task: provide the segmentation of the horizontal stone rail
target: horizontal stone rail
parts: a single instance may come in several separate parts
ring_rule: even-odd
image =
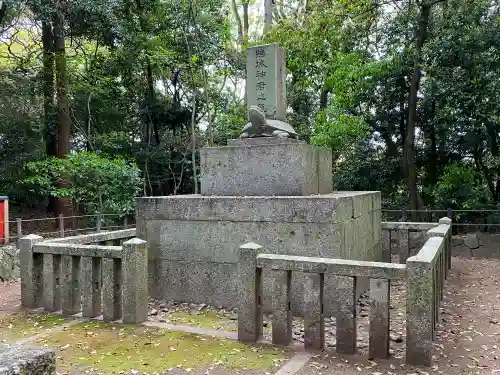
[[[361,261],[357,261],[340,259],[309,257],[293,256],[269,254],[259,254],[257,257],[257,268],[277,269],[302,272],[317,273],[330,273],[342,276],[356,276],[386,279],[402,279],[406,278],[406,265],[379,262]]]
[[[391,262],[392,248],[392,240],[396,239],[399,250],[399,263],[402,264],[406,263],[406,259],[410,256],[410,232],[426,232],[438,226],[438,223],[407,222],[381,222],[382,233],[381,235],[382,241],[383,257],[384,261]],[[440,220],[451,220],[447,218],[444,218]]]
[[[439,225],[427,225],[431,229],[427,231],[428,240],[418,253],[408,259],[406,264],[398,264],[311,257],[265,254],[262,246],[254,243],[245,244],[238,249],[239,263],[238,340],[244,342],[256,342],[262,337],[262,278],[263,270],[270,271],[274,282],[272,288],[272,343],[279,345],[289,345],[292,340],[292,316],[290,307],[292,274],[299,271],[305,275],[304,290],[304,344],[306,349],[324,349],[324,314],[326,281],[335,284],[333,300],[336,306],[336,349],[338,353],[351,354],[356,353],[356,284],[359,277],[370,278],[369,345],[369,358],[387,358],[389,353],[390,301],[390,280],[403,279],[407,284],[407,325],[406,360],[409,364],[430,366],[432,357],[432,342],[435,338],[440,303],[443,295],[444,282],[451,262],[451,223],[442,219]]]
[[[85,317],[94,318],[102,315],[105,322],[122,319],[124,323],[137,323],[147,320],[148,307],[147,268],[148,251],[146,241],[130,237],[135,235],[135,229],[110,232],[45,241],[40,236],[29,235],[20,239],[21,283],[21,305],[26,308],[36,308],[43,307],[47,312],[62,311],[62,315],[74,315],[80,313]],[[70,240],[66,244],[63,240]]]
[[[47,240],[47,242],[52,243],[79,244],[86,244],[101,243],[109,241],[114,241],[118,240],[122,242],[128,238],[134,238],[136,235],[136,228],[131,228],[129,229],[120,230],[114,231],[104,231],[97,233],[73,236],[58,238]]]

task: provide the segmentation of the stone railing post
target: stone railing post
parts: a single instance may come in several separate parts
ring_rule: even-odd
[[[239,257],[238,266],[238,287],[239,291],[238,312],[238,340],[242,342],[257,342],[262,336],[263,319],[262,306],[262,269],[256,267],[256,258],[258,254],[262,252],[262,246],[254,243],[248,243],[239,247],[238,253]]]
[[[382,261],[384,262],[391,263],[391,230],[389,229],[383,229],[381,234],[382,248]]]
[[[306,349],[321,350],[324,348],[325,338],[324,325],[323,304],[324,282],[324,274],[316,273],[305,273],[304,292],[304,344]]]
[[[406,317],[407,326],[406,333],[407,342],[406,345],[406,363],[412,365],[417,365],[430,366],[432,361],[432,342],[434,334],[435,303],[434,301],[433,270],[429,262],[418,261],[414,256],[407,259],[407,286]]]
[[[399,263],[401,264],[405,264],[407,259],[409,256],[410,247],[409,244],[409,230],[407,229],[399,229],[397,233],[398,233],[398,237],[399,251],[400,249],[399,256]]]
[[[450,230],[448,235],[445,239],[445,261],[446,265],[445,269],[446,271],[445,276],[447,279],[448,275],[448,270],[451,269],[451,253],[452,231],[452,219],[448,218],[449,217],[444,217],[439,220],[439,224],[449,225],[450,226]]]
[[[32,252],[35,244],[43,240],[41,236],[31,234],[19,239],[20,257],[21,294],[21,306],[27,308],[36,308],[42,306],[43,290],[43,255]]]
[[[147,242],[138,238],[134,238],[123,243],[122,267],[123,273],[123,323],[139,323],[147,320],[148,314],[148,251]]]

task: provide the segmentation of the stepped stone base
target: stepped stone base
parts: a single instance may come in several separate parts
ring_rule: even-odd
[[[150,293],[153,297],[182,302],[201,303],[231,308],[236,307],[238,297],[237,272],[238,249],[242,244],[253,242],[263,246],[263,252],[267,253],[377,261],[381,260],[380,231],[380,207],[381,201],[379,192],[339,192],[330,194],[307,196],[251,196],[243,197],[195,195],[139,198],[137,204],[137,237],[147,240],[149,248]],[[292,311],[299,316],[303,314],[303,294],[304,274],[292,274]],[[270,277],[264,273],[264,308],[270,310]],[[335,315],[335,305],[327,302],[324,315]],[[368,280],[359,279],[358,294],[367,289]],[[325,298],[333,294],[335,285],[326,285]]]

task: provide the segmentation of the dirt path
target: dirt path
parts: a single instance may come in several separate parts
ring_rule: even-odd
[[[19,280],[14,282],[10,282],[0,283],[0,318],[6,315],[20,310],[20,284]]]

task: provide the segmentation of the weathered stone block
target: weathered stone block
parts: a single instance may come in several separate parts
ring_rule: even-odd
[[[387,358],[389,354],[389,342],[390,320],[390,280],[386,279],[370,279],[370,306],[369,317],[370,321],[369,342],[369,352],[370,358]]]
[[[262,252],[262,246],[252,243],[248,243],[239,247],[239,252],[238,273],[239,277],[239,292],[238,315],[238,340],[244,342],[256,342],[262,337],[263,315],[261,303],[262,290],[261,269],[256,269],[256,257],[259,252]]]
[[[103,285],[103,319],[108,322],[120,319],[122,315],[122,259],[103,259],[102,263]]]
[[[336,318],[336,350],[338,353],[349,354],[354,354],[356,351],[357,328],[356,330],[356,300],[355,296],[356,284],[356,277],[342,276],[337,276],[338,283],[337,294],[336,296],[338,300],[339,308]]]
[[[82,272],[81,257],[64,255],[61,256],[62,280],[62,311],[63,315],[72,315],[81,311],[81,282]]]
[[[319,193],[318,162],[318,154],[312,146],[304,143],[284,143],[239,147],[230,146],[201,148],[200,153],[201,165],[200,169],[201,189],[202,195],[209,196],[215,195],[220,196],[307,196]]]
[[[44,310],[50,312],[61,310],[61,255],[43,254],[43,302]]]
[[[101,289],[102,285],[101,276],[101,258],[82,257],[82,315],[85,317],[96,317],[101,315],[101,297],[102,293]]]
[[[18,346],[10,347],[6,345],[2,345],[0,348],[0,375],[56,375],[56,370],[55,351],[47,349],[26,348]]]
[[[147,242],[138,238],[134,238],[123,243],[122,269],[123,275],[123,323],[139,323],[147,320],[148,312],[148,251]]]
[[[406,316],[407,324],[406,341],[407,339],[406,356],[406,363],[413,365],[417,365],[430,366],[432,362],[432,342],[434,333],[433,273],[428,262],[419,261],[414,257],[407,258],[407,273],[408,277],[407,288]]]
[[[292,316],[290,303],[291,283],[291,271],[272,270],[274,281],[272,295],[272,343],[278,345],[287,345],[291,343],[293,331],[292,330]]]
[[[324,346],[325,335],[324,328],[323,303],[324,275],[317,273],[305,273],[304,294],[304,344],[306,349],[321,350]]]
[[[42,254],[33,253],[33,248],[35,244],[42,241],[42,237],[35,235],[29,235],[20,239],[20,260],[21,282],[21,306],[28,308],[35,308],[40,307],[42,303],[43,284],[43,259]]]

